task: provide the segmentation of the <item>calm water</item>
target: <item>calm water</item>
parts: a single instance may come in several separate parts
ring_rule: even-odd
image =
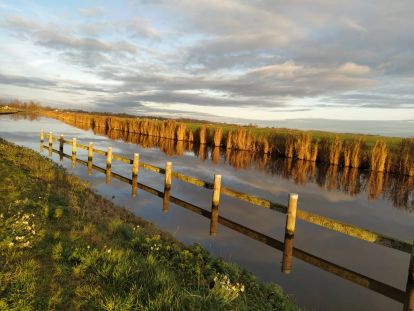
[[[16,143],[39,151],[39,132],[41,128],[54,131],[55,135],[64,134],[67,139],[77,137],[79,143],[93,142],[95,147],[104,150],[109,146],[113,146],[113,152],[131,157],[134,152],[140,153],[140,161],[163,167],[166,161],[173,161],[173,170],[210,181],[215,173],[223,175],[223,185],[266,198],[286,205],[289,192],[299,193],[299,208],[411,242],[414,238],[414,202],[412,181],[384,175],[370,175],[365,172],[338,171],[332,168],[316,168],[300,162],[275,161],[244,154],[228,154],[211,150],[201,150],[193,146],[179,146],[165,142],[150,142],[138,137],[123,137],[115,133],[104,133],[115,139],[87,130],[80,129],[46,117],[33,120],[0,115],[0,136]],[[72,173],[88,181],[99,193],[172,234],[185,243],[199,243],[214,254],[237,263],[250,271],[263,281],[273,281],[281,285],[287,294],[292,294],[300,305],[314,310],[403,310],[402,304],[375,292],[355,284],[294,257],[292,272],[288,275],[281,273],[282,252],[223,226],[219,224],[217,236],[209,236],[210,220],[172,203],[168,213],[162,213],[162,199],[139,189],[137,197],[132,198],[130,185],[113,179],[110,185],[105,184],[105,175],[95,171],[89,177],[86,167],[79,165],[72,169],[70,160],[64,159],[62,165]],[[298,220],[294,245],[301,250],[404,291],[406,286],[409,256],[404,253],[357,240]],[[285,215],[222,196],[219,214],[283,242]],[[211,191],[188,185],[174,179],[171,195],[209,210],[211,203]],[[163,175],[140,169],[139,182],[163,191]],[[112,170],[130,178],[130,166],[114,161]],[[94,164],[105,167],[105,158],[95,154]],[[86,152],[78,149],[78,157],[86,161]],[[59,156],[53,153],[52,158],[59,163]],[[65,153],[71,153],[70,147],[65,145]]]

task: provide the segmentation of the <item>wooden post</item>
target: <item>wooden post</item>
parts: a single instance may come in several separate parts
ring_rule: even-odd
[[[107,168],[111,168],[112,160],[112,147],[108,147],[107,152],[106,166]]]
[[[76,158],[77,148],[77,143],[76,138],[73,138],[72,141],[72,155],[75,155]]]
[[[410,259],[406,289],[406,300],[404,304],[404,311],[414,311],[414,240],[411,254]]]
[[[289,195],[289,199],[288,206],[286,220],[285,234],[292,236],[294,235],[295,231],[296,214],[298,198],[298,194],[292,193]]]
[[[43,145],[44,139],[44,131],[45,130],[41,129],[40,134],[40,141]]]
[[[220,198],[221,180],[221,175],[215,175],[214,177],[214,181],[212,199],[211,219],[210,228],[210,235],[214,235],[217,233],[218,219],[218,210]]]
[[[172,163],[170,162],[166,162],[165,171],[165,185],[164,189],[170,190],[171,188],[171,179]]]
[[[292,269],[292,265],[293,245],[293,241],[294,237],[292,235],[286,234],[285,233],[284,242],[284,247],[282,263],[282,272],[285,274],[290,274]]]
[[[139,155],[138,153],[134,153],[132,169],[132,175],[136,175],[136,176],[138,175],[139,167]]]
[[[73,168],[76,167],[76,157],[77,149],[76,138],[73,138],[72,141],[72,166]]]
[[[49,147],[52,147],[53,143],[53,139],[52,132],[51,130],[49,133],[48,143],[49,141]]]
[[[133,159],[132,170],[132,194],[131,192],[132,197],[135,197],[137,193],[137,182],[139,166],[139,155],[138,153],[134,153]]]

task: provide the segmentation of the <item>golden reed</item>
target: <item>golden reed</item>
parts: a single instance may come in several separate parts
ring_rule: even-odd
[[[163,120],[144,118],[121,117],[110,115],[100,115],[83,113],[59,112],[48,110],[42,110],[43,114],[86,129],[102,129],[106,131],[116,130],[127,133],[134,133],[179,141],[192,142],[196,140],[199,144],[208,144],[212,146],[224,146],[230,150],[239,150],[257,152],[264,154],[280,155],[289,158],[293,158],[315,162],[322,162],[333,165],[341,165],[345,167],[360,168],[368,168],[373,171],[388,171],[410,176],[414,176],[414,138],[403,139],[398,147],[393,149],[392,157],[389,149],[384,141],[379,140],[368,150],[364,142],[360,139],[346,140],[337,136],[329,138],[313,139],[311,133],[293,131],[287,134],[269,133],[258,135],[254,135],[249,128],[240,126],[235,129],[224,134],[223,128],[203,125],[195,129],[188,129],[186,123],[173,120]]]

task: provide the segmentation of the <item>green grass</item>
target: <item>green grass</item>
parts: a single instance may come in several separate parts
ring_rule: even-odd
[[[134,216],[91,191],[87,184],[79,179],[66,173],[62,168],[31,150],[16,146],[0,139],[0,310],[294,310],[298,309],[277,285],[259,283],[253,275],[235,265],[213,257],[199,245],[188,247],[181,244],[168,235],[159,231],[150,224]]]

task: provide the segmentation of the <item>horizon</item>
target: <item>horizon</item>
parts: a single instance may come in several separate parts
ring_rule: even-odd
[[[301,6],[289,3],[230,1],[128,1],[122,2],[108,1],[103,5],[96,1],[86,2],[56,3],[52,1],[0,1],[0,37],[3,43],[0,49],[0,98],[4,100],[15,99],[32,100],[58,108],[121,113],[214,120],[220,122],[250,122],[272,124],[289,120],[326,120],[395,122],[411,123],[414,115],[414,44],[407,29],[412,29],[414,5],[410,1],[363,3],[356,1],[341,1],[334,4],[321,0],[312,3],[301,1]]]

